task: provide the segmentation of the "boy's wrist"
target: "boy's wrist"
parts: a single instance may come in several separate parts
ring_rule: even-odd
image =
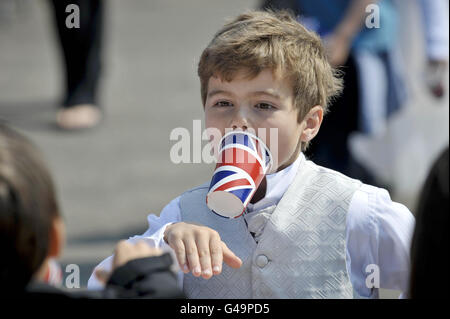
[[[168,223],[165,227],[163,235],[163,239],[164,243],[168,244],[169,246],[169,242],[167,236],[168,232],[170,228],[173,224],[176,224],[176,222],[172,222],[174,223]]]

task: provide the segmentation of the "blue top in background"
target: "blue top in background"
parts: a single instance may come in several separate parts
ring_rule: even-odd
[[[349,6],[353,0],[297,0],[297,4],[299,9],[300,20],[306,27],[315,31],[322,37],[332,32],[344,16]],[[377,4],[379,8],[380,18],[379,28],[368,29],[363,23],[362,29],[354,39],[352,46],[353,49],[365,49],[379,51],[383,51],[390,50],[396,42],[397,24],[397,14],[395,6],[391,0],[380,0]],[[371,13],[370,11],[366,16]]]

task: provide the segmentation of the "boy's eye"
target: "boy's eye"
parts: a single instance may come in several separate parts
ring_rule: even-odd
[[[232,106],[231,102],[225,101],[219,101],[215,103],[214,106],[224,107],[228,106]]]
[[[274,109],[276,108],[272,105],[267,103],[259,103],[255,105],[256,108],[268,110],[273,109]]]

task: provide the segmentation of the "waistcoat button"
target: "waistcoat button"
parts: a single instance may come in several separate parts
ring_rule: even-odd
[[[263,255],[258,255],[256,259],[256,264],[259,268],[263,268],[268,264],[269,260],[267,256]]]

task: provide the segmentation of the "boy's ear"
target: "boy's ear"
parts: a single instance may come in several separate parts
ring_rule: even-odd
[[[316,105],[310,110],[304,118],[301,124],[303,126],[303,130],[300,139],[303,142],[308,142],[312,140],[317,134],[320,128],[323,118],[323,109],[320,105]]]
[[[47,257],[52,258],[57,258],[61,256],[63,250],[65,239],[65,226],[62,217],[57,217],[52,220],[51,227],[49,236],[49,251]]]

